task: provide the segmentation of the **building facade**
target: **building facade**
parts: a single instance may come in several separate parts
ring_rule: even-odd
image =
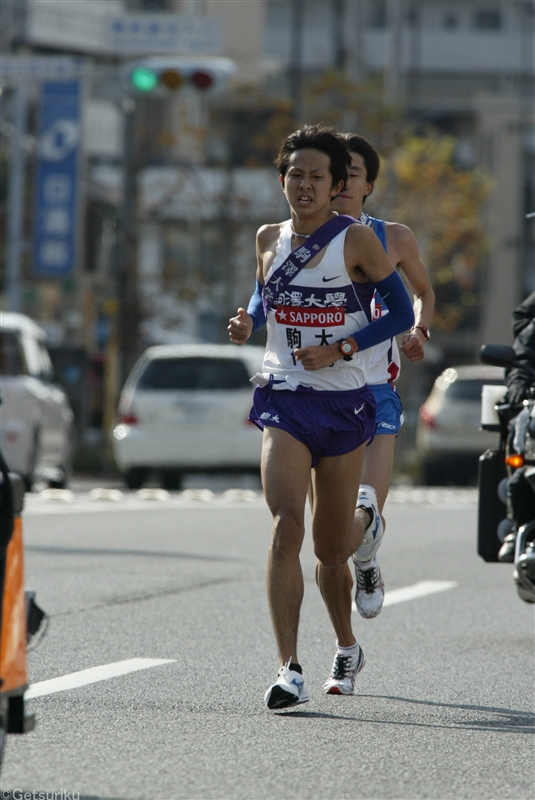
[[[457,158],[464,167],[482,166],[495,182],[484,212],[491,248],[481,276],[479,329],[460,335],[455,347],[470,359],[483,341],[510,341],[510,310],[535,286],[533,225],[524,216],[535,209],[534,42],[534,3],[528,0],[305,0],[98,0],[4,0],[2,36],[5,54],[77,57],[84,65],[83,137],[84,167],[82,244],[76,272],[70,281],[39,280],[32,276],[28,245],[23,256],[24,309],[46,324],[52,334],[92,349],[103,347],[109,332],[124,201],[122,170],[124,155],[126,91],[122,66],[134,57],[160,52],[167,46],[142,39],[173,20],[195,20],[198,28],[177,46],[198,50],[198,55],[230,57],[236,65],[232,98],[242,98],[230,114],[228,96],[204,96],[188,90],[139,98],[136,164],[141,189],[136,210],[140,275],[160,275],[162,301],[170,305],[169,285],[177,287],[175,320],[185,318],[180,336],[223,338],[225,315],[247,297],[246,264],[254,271],[254,228],[263,221],[280,219],[286,213],[274,170],[269,170],[275,133],[261,154],[258,142],[267,129],[283,133],[296,122],[311,121],[307,84],[329,70],[354,83],[374,81],[381,101],[397,109],[420,131],[430,125],[457,138]],[[166,201],[155,205],[146,200],[146,186],[154,187],[158,170],[168,180]],[[213,212],[210,220],[198,214],[196,204],[183,205],[193,186]],[[27,90],[31,116],[38,98],[35,85]],[[260,186],[267,188],[250,199],[244,184]],[[207,323],[212,298],[220,316]],[[347,115],[343,125],[358,127],[358,118]],[[26,220],[25,242],[30,243],[31,218]],[[29,185],[33,158],[30,153],[26,166]],[[233,117],[226,131],[216,122]],[[148,321],[145,330],[163,332]],[[3,114],[11,114],[9,101]]]

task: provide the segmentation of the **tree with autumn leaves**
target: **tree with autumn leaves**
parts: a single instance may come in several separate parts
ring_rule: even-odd
[[[362,134],[372,142],[381,156],[382,166],[376,188],[366,204],[366,211],[378,217],[406,224],[413,231],[419,244],[423,260],[430,274],[436,296],[436,311],[433,323],[434,330],[449,333],[476,327],[478,323],[478,301],[481,269],[488,251],[488,243],[481,217],[482,208],[491,188],[491,179],[477,168],[464,169],[457,161],[457,140],[452,136],[442,136],[432,129],[417,134],[396,108],[384,104],[381,75],[357,82],[349,80],[335,70],[327,70],[318,77],[307,78],[304,82],[303,108],[306,121],[323,123]],[[271,166],[281,140],[296,126],[290,98],[253,89],[241,88],[215,110],[213,122],[229,143],[229,163],[234,166]]]
[[[368,138],[380,153],[382,165],[376,188],[366,204],[366,211],[377,217],[406,224],[413,232],[419,244],[423,262],[429,271],[436,297],[436,309],[432,328],[446,332],[476,327],[478,323],[478,301],[481,269],[488,251],[489,244],[481,218],[484,203],[491,189],[492,181],[482,170],[475,168],[462,168],[457,161],[457,139],[452,136],[442,136],[432,129],[418,135],[396,108],[383,104],[382,80],[380,76],[359,82],[350,81],[335,70],[328,70],[307,85],[306,98],[307,116],[335,126],[341,130],[350,129]]]
[[[383,162],[376,193],[372,194],[374,212],[383,218],[406,224],[413,232],[419,244],[422,258],[430,274],[436,297],[436,308],[433,324],[434,329],[446,332],[476,327],[478,321],[478,306],[480,270],[488,250],[488,241],[481,219],[482,208],[491,187],[491,179],[478,169],[461,169],[456,163],[456,139],[451,136],[441,136],[433,132],[423,136],[406,133]]]

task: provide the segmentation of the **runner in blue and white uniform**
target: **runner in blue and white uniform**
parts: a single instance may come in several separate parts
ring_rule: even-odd
[[[374,233],[366,226],[332,212],[329,202],[345,185],[351,160],[344,142],[330,129],[308,126],[286,138],[277,159],[282,187],[291,210],[291,220],[259,229],[257,237],[257,290],[247,311],[241,308],[229,324],[230,341],[243,345],[255,327],[267,320],[268,340],[250,419],[263,429],[262,480],[266,500],[273,517],[272,540],[268,560],[267,588],[272,621],[281,664],[277,681],[266,692],[265,701],[270,710],[309,700],[297,655],[297,632],[303,592],[303,577],[299,557],[304,535],[304,513],[312,468],[314,491],[312,534],[317,562],[316,579],[338,639],[333,668],[323,690],[333,694],[353,694],[356,676],[366,661],[351,627],[352,578],[347,562],[377,523],[379,509],[368,502],[355,512],[363,455],[375,429],[375,403],[366,383],[372,346],[409,328],[414,319],[409,297]],[[375,287],[389,296],[390,314],[372,323],[370,306]]]
[[[380,240],[392,265],[403,272],[413,290],[415,323],[410,333],[403,336],[400,349],[411,362],[424,358],[424,346],[429,337],[429,331],[434,309],[434,296],[427,272],[421,260],[417,243],[413,234],[406,226],[376,219],[363,212],[363,204],[372,191],[379,171],[380,161],[377,152],[365,138],[355,134],[344,134],[341,138],[349,148],[352,158],[346,188],[333,200],[332,207],[341,214],[348,214],[373,229]],[[403,420],[402,406],[395,384],[400,368],[400,355],[394,337],[374,347],[367,381],[376,399],[376,417],[377,427],[375,439],[365,452],[358,503],[377,502],[381,516],[388,493],[391,480],[395,441]],[[357,582],[356,597],[357,609],[363,617],[372,618],[378,615],[382,607],[384,596],[384,587],[380,569],[375,556],[384,531],[384,519],[380,516],[377,521],[378,526],[374,539],[363,543],[353,557]],[[388,312],[388,299],[381,298],[376,292],[375,299],[374,319],[383,318]]]

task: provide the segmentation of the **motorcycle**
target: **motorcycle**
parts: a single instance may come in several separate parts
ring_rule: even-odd
[[[478,517],[478,553],[486,562],[497,562],[499,550],[507,534],[512,532],[516,535],[513,578],[519,597],[526,602],[535,604],[535,518],[518,528],[507,505],[507,485],[515,470],[525,467],[524,478],[535,493],[535,372],[533,373],[533,384],[521,404],[511,404],[505,400],[505,387],[483,387],[482,404],[482,428],[500,433],[497,450],[488,450],[480,457],[478,485],[479,502]],[[497,345],[484,345],[480,351],[480,360],[485,364],[502,367],[527,366],[516,361],[516,353],[512,347]]]

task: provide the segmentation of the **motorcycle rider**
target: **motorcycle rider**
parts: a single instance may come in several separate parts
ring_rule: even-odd
[[[533,292],[514,310],[512,327],[514,339],[513,347],[516,353],[516,360],[520,365],[508,369],[506,375],[506,383],[508,390],[505,401],[520,409],[522,402],[528,395],[530,387],[534,384],[535,364],[535,292]],[[515,470],[508,482],[507,495],[509,515],[514,520],[515,526],[513,531],[506,535],[498,556],[499,562],[514,563],[516,532],[525,524],[535,518],[535,493],[524,476],[526,466]]]

